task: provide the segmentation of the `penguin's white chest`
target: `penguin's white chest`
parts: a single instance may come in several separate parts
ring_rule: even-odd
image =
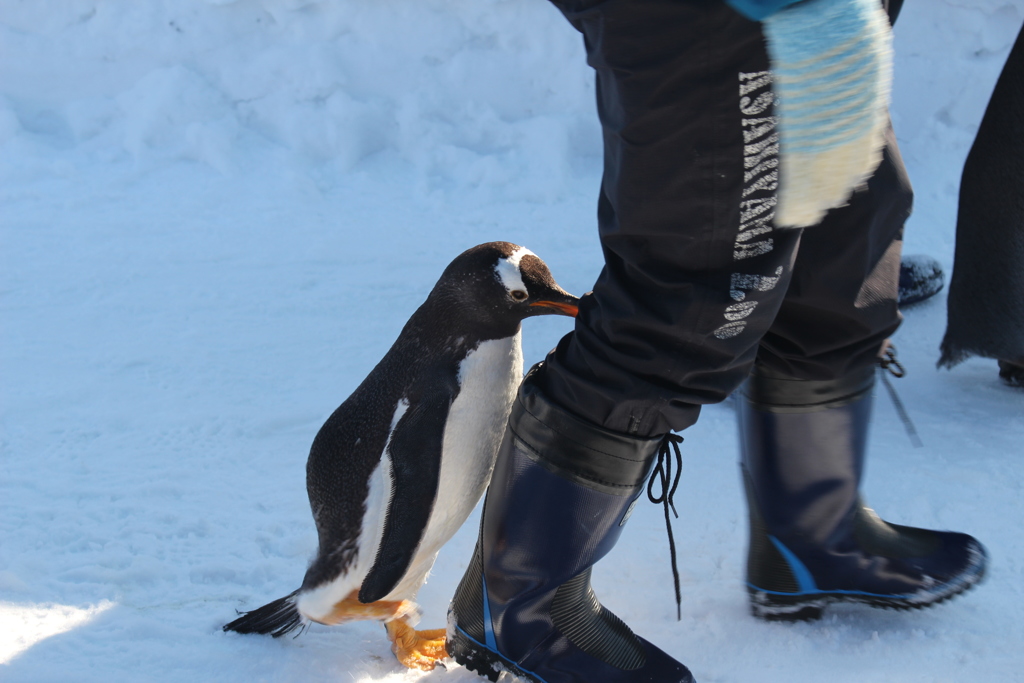
[[[483,342],[462,361],[459,368],[459,393],[450,408],[444,432],[437,494],[423,535],[405,574],[384,600],[411,600],[422,586],[439,550],[463,524],[487,487],[515,395],[522,378],[523,366],[521,337],[518,332],[514,337]],[[307,618],[320,621],[331,612],[334,605],[359,587],[370,570],[382,540],[392,488],[392,464],[388,446],[384,447],[380,462],[370,478],[356,561],[350,568],[328,584],[303,592],[297,597],[297,608]],[[392,432],[410,405],[402,398],[396,407],[391,425]]]
[[[424,581],[439,550],[461,526],[472,511],[487,487],[515,395],[522,378],[523,366],[521,335],[517,334],[509,338],[483,342],[463,360],[459,368],[459,393],[450,408],[443,439],[441,463],[436,498],[424,533],[408,571],[387,599],[409,598],[416,593]]]

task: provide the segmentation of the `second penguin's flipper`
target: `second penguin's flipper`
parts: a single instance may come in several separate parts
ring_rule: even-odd
[[[442,382],[433,387],[430,393],[408,398],[409,407],[394,428],[387,451],[392,465],[392,489],[387,511],[382,540],[374,563],[361,586],[358,597],[360,602],[368,603],[383,599],[395,588],[407,570],[421,539],[432,510],[437,491],[445,426],[452,401],[456,392]]]

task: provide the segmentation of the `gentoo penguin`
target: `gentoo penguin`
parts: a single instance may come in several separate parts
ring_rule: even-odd
[[[320,548],[297,592],[248,613],[224,626],[224,630],[280,636],[310,622],[333,624],[364,619],[383,620],[396,657],[409,668],[432,669],[436,661],[445,657],[444,630],[414,631],[418,612],[414,600],[440,549],[465,521],[486,488],[523,368],[520,321],[528,317],[547,314],[577,315],[578,299],[557,285],[545,263],[529,250],[503,241],[479,245],[459,255],[446,269],[424,303],[413,314],[391,349],[345,402],[329,418],[314,438],[307,464],[307,488]]]

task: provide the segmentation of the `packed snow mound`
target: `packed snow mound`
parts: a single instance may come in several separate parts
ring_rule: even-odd
[[[19,137],[54,148],[92,154],[104,161],[125,157],[142,164],[192,159],[229,174],[257,165],[250,149],[261,144],[282,147],[296,163],[328,164],[342,173],[382,150],[396,153],[416,167],[421,189],[496,187],[526,199],[549,201],[562,194],[574,159],[600,154],[599,128],[593,113],[593,79],[584,62],[582,40],[551,3],[540,0],[161,0],[134,2],[40,0],[4,3],[0,23],[0,145]],[[1021,0],[980,0],[967,6],[951,0],[908,4],[898,25],[894,119],[910,156],[948,140],[951,127],[969,141],[1001,62],[1024,15]],[[941,56],[920,46],[944,45]]]
[[[81,146],[107,158],[114,153],[137,160],[195,159],[224,172],[248,165],[243,151],[251,137],[284,147],[302,161],[333,162],[344,170],[377,151],[392,150],[419,167],[423,179],[449,178],[463,184],[521,185],[526,196],[549,200],[561,187],[570,157],[599,155],[600,140],[593,110],[593,80],[584,64],[582,41],[550,3],[539,0],[230,0],[74,1],[40,0],[36,2],[3,2],[0,18],[0,143],[24,133],[58,147]],[[1021,1],[981,0],[970,5],[938,0],[922,8],[908,2],[897,29],[895,117],[903,135],[928,135],[931,123],[972,129],[1024,12]],[[913,43],[947,45],[955,58],[936,70],[933,57]]]
[[[562,187],[570,157],[599,154],[598,126],[592,111],[593,83],[582,62],[581,40],[550,3],[515,0],[338,0],[331,2],[291,0],[183,0],[124,3],[88,1],[23,3],[5,9],[0,37],[9,56],[0,67],[5,99],[0,109],[0,142],[24,132],[57,147],[76,146],[108,157],[112,151],[139,161],[193,159],[227,173],[246,162],[244,150],[255,142],[282,146],[301,162],[329,162],[342,172],[376,151],[391,150],[413,164],[434,184],[450,179],[461,185],[505,185],[518,179],[527,198],[548,199]]]

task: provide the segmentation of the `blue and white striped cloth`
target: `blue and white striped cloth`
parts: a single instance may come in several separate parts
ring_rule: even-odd
[[[780,145],[780,181],[776,222],[777,227],[804,227],[818,223],[829,209],[843,205],[855,189],[865,183],[880,163],[888,117],[888,106],[892,74],[891,28],[878,0],[808,0],[773,13],[762,21],[774,77]]]

